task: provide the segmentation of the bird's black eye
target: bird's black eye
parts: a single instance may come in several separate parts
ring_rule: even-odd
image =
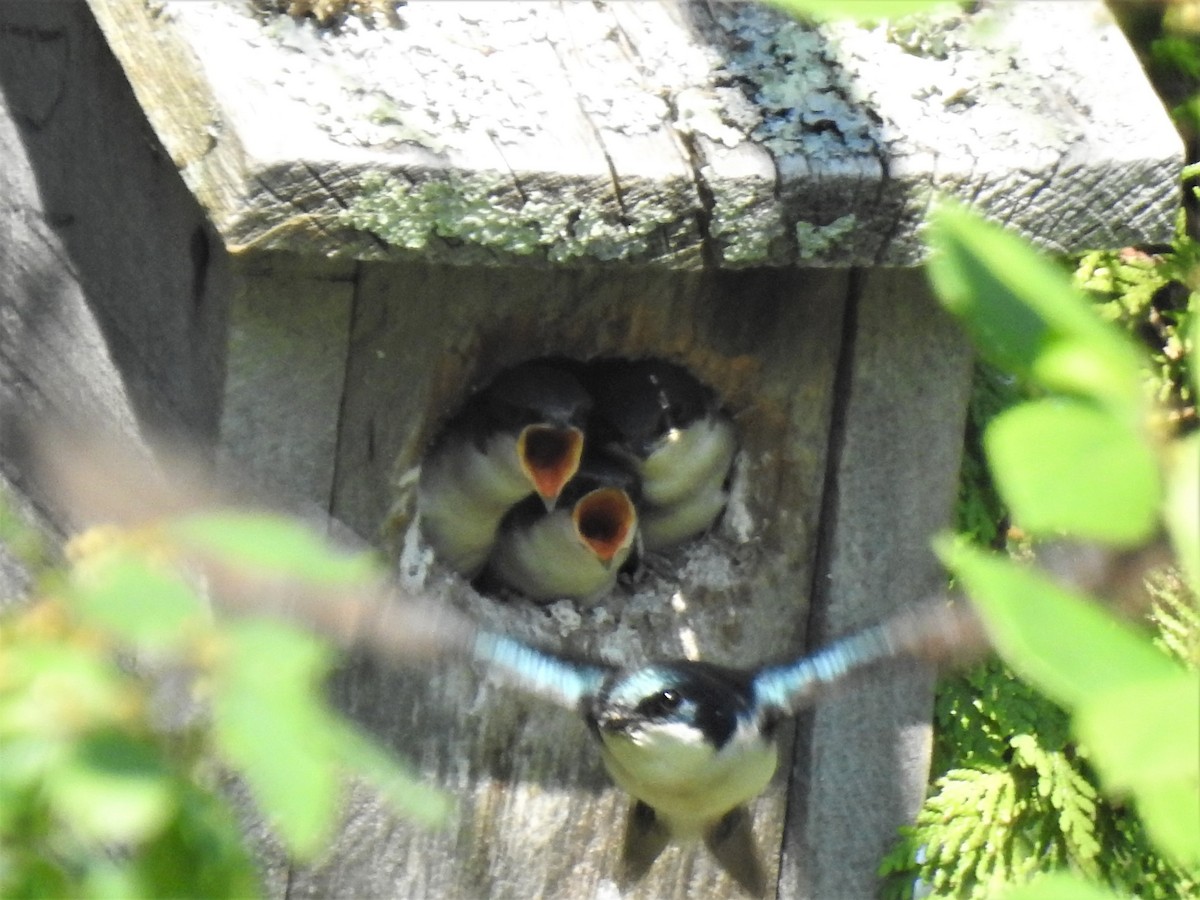
[[[655,693],[645,698],[638,704],[637,712],[648,718],[662,718],[675,711],[680,705],[682,697],[678,691],[668,688]]]

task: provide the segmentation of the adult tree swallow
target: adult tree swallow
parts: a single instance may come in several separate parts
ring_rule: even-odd
[[[778,767],[776,740],[780,723],[857,674],[881,662],[902,655],[926,655],[938,647],[952,646],[970,622],[966,611],[932,603],[836,641],[810,656],[754,669],[741,669],[688,660],[665,661],[635,668],[577,661],[493,633],[479,632],[473,643],[473,657],[528,691],[580,713],[599,745],[603,764],[615,783],[634,798],[623,850],[624,875],[633,880],[645,873],[671,839],[702,839],[725,870],[748,892],[758,897],[765,891],[765,878],[752,837],[747,803],[765,789]]]
[[[535,600],[594,597],[610,590],[632,550],[637,532],[638,518],[632,496],[636,496],[636,478],[617,462],[590,455],[563,491],[555,508],[549,511],[532,496],[515,507],[502,521],[488,565],[489,574]]]
[[[641,486],[640,528],[643,546],[648,550],[666,549],[694,537],[710,527],[727,502],[726,482],[736,449],[736,432],[732,421],[718,406],[714,393],[679,366],[660,360],[610,360],[595,360],[588,369],[588,386],[596,402],[596,440],[612,451],[625,454],[639,475]]]
[[[424,535],[440,558],[465,577],[474,577],[484,565],[493,547],[499,523],[508,510],[527,496],[535,495],[547,510],[554,507],[563,489],[577,471],[583,454],[584,432],[592,401],[577,379],[563,368],[545,363],[529,363],[502,372],[484,391],[472,398],[435,443],[422,464],[416,495]]]

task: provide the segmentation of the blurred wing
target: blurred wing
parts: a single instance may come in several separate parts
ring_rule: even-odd
[[[762,668],[755,677],[754,686],[759,702],[789,714],[799,711],[878,665],[903,657],[940,661],[973,658],[987,647],[983,632],[973,612],[965,604],[950,602],[932,602],[903,612],[884,622],[835,641],[812,654],[789,663]]]
[[[212,465],[194,450],[159,439],[140,444],[100,432],[41,426],[31,429],[39,482],[65,518],[79,527],[112,523],[130,534],[148,530],[185,572],[197,574],[206,598],[222,612],[272,616],[287,619],[345,647],[363,649],[385,664],[399,664],[451,654],[468,655],[478,629],[470,619],[444,604],[403,590],[391,581],[366,542],[315,506],[302,510],[300,516],[269,512],[246,501],[251,492],[222,485],[212,474]]]
[[[508,682],[530,693],[577,712],[584,701],[597,693],[606,678],[614,671],[612,667],[570,660],[538,649],[512,638],[487,632],[479,632],[474,641],[472,656]]]
[[[148,441],[93,429],[70,427],[63,423],[40,423],[23,427],[32,449],[35,478],[64,522],[80,529],[99,524],[133,527],[169,517],[234,505],[233,493],[218,490],[213,475],[213,464],[193,449],[161,439]]]

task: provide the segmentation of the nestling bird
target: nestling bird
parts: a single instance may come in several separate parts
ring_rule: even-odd
[[[473,656],[528,691],[579,712],[599,744],[604,766],[616,784],[633,797],[623,850],[624,876],[634,880],[646,872],[670,840],[702,838],[723,868],[748,892],[758,897],[765,891],[765,877],[755,848],[746,804],[766,788],[778,764],[776,738],[779,724],[854,675],[878,663],[903,654],[923,654],[933,646],[951,644],[964,626],[963,614],[938,604],[909,612],[832,643],[812,655],[754,669],[729,668],[704,662],[677,660],[628,669],[600,663],[571,660],[500,635],[482,632],[474,639]]]
[[[592,401],[578,381],[566,370],[540,362],[511,368],[496,378],[488,388],[470,400],[462,413],[452,421],[423,461],[417,491],[422,530],[432,547],[447,564],[467,577],[473,577],[484,565],[492,549],[499,523],[509,509],[527,496],[536,495],[546,509],[553,509],[564,487],[577,472],[583,452],[585,427]]]
[[[532,497],[517,505],[502,521],[488,565],[489,573],[534,600],[595,597],[610,590],[634,546],[638,521],[633,499],[638,487],[631,473],[610,460],[592,455],[585,460],[576,476],[566,486],[555,509],[547,510]]]
[[[596,403],[595,440],[612,452],[625,454],[641,481],[640,531],[645,550],[663,550],[692,538],[710,527],[727,502],[726,484],[737,443],[733,421],[718,407],[715,395],[681,367],[658,359],[632,360],[595,360],[587,370],[587,386]]]

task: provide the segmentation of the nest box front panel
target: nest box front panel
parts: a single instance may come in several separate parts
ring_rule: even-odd
[[[643,271],[477,269],[427,265],[363,265],[357,287],[339,433],[334,512],[366,535],[383,531],[404,583],[465,610],[490,628],[544,645],[627,663],[668,655],[747,665],[792,653],[801,648],[815,555],[849,274],[785,269],[713,274]],[[541,357],[576,361],[653,359],[680,368],[712,392],[737,434],[726,507],[708,532],[644,558],[598,598],[531,600],[515,589],[488,590],[438,556],[417,520],[421,465],[442,432],[499,373]],[[459,827],[435,835],[393,824],[384,833],[369,799],[350,818],[329,866],[311,875],[319,890],[370,889],[401,897],[418,875],[399,862],[420,857],[433,884],[463,883],[461,895],[562,896],[564,883],[580,896],[615,874],[627,800],[608,783],[587,735],[577,721],[457,670],[431,678],[397,675],[359,666],[338,686],[347,707],[460,800]],[[727,878],[703,853],[666,853],[648,876],[646,896],[670,896],[694,882]],[[770,791],[756,803],[756,833],[770,862],[782,838],[783,791]]]

